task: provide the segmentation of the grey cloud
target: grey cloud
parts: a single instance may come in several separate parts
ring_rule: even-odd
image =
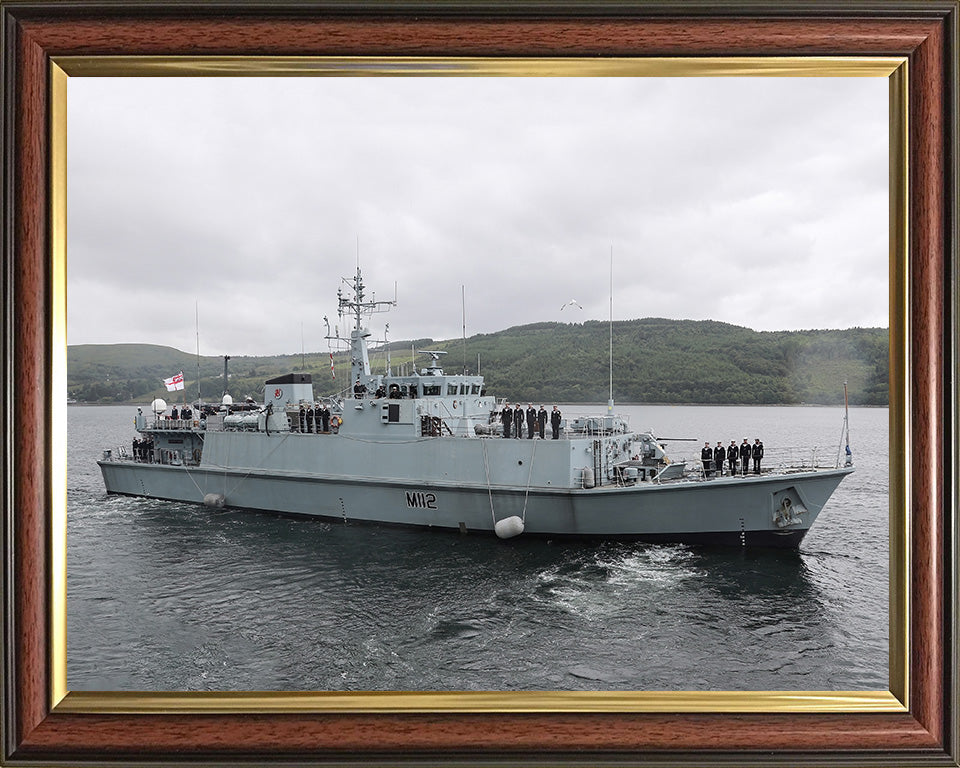
[[[335,316],[336,287],[356,266],[358,250],[368,286],[389,299],[397,282],[401,305],[389,316],[392,338],[457,337],[461,331],[460,285],[465,286],[468,334],[544,320],[564,321],[556,299],[578,298],[587,320],[607,317],[609,250],[614,247],[615,316],[709,317],[759,328],[873,325],[886,314],[886,83],[829,79],[639,79],[328,78],[117,81],[70,79],[69,229],[70,343],[120,341],[192,344],[194,303],[200,302],[203,343],[239,354],[299,351],[301,322],[310,348],[322,348],[322,316]],[[791,285],[790,312],[770,300]],[[179,322],[154,315],[172,305]]]

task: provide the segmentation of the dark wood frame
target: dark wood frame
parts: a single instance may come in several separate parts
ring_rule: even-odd
[[[3,760],[12,764],[48,764],[52,761],[137,762],[170,759],[263,763],[266,759],[334,763],[478,762],[483,763],[688,763],[958,765],[956,612],[957,346],[957,2],[891,0],[762,4],[666,3],[357,5],[315,2],[267,5],[256,2],[0,2],[3,182],[4,589]],[[50,707],[49,605],[50,372],[49,85],[51,56],[109,54],[203,55],[670,56],[860,55],[905,56],[909,59],[909,403],[915,451],[911,476],[910,709],[905,713],[799,714],[539,713],[425,714],[216,714],[110,715],[61,713]]]

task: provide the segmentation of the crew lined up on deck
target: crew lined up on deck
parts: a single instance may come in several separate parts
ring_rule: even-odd
[[[132,445],[134,459],[139,462],[153,463],[153,457],[154,440],[150,438],[134,439]]]
[[[179,414],[177,408],[174,404],[170,419],[177,420],[177,419],[186,420],[191,420],[193,417],[193,410],[185,404]]]
[[[541,439],[545,439],[545,430],[548,417],[548,413],[542,404],[538,409],[529,403],[525,411],[519,402],[515,408],[511,408],[509,403],[505,403],[500,413],[500,420],[502,427],[502,437],[519,439],[523,438],[523,428],[526,423],[527,439],[533,439],[536,433]],[[554,405],[549,417],[552,431],[552,439],[558,439],[562,417],[559,407]]]
[[[753,462],[753,473],[761,474],[761,464],[764,454],[764,446],[758,437],[751,446],[746,437],[742,442],[738,447],[735,441],[731,440],[729,447],[725,448],[721,442],[717,442],[716,447],[711,448],[709,442],[705,442],[704,446],[701,452],[701,461],[705,476],[723,476],[725,463],[728,468],[727,474],[733,476],[737,474],[744,475],[748,474],[751,458]]]
[[[291,426],[292,431],[304,433],[322,433],[337,432],[342,421],[336,414],[332,415],[328,405],[321,403],[315,406],[300,405],[298,419],[293,419]]]

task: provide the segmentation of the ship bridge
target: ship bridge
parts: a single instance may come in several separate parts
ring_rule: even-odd
[[[474,375],[447,375],[441,371],[427,375],[389,376],[382,377],[388,399],[416,399],[430,397],[480,397],[485,395],[482,376]]]
[[[439,370],[425,375],[384,376],[382,380],[382,391],[385,399],[380,400],[384,424],[420,423],[419,434],[436,436],[442,434],[472,436],[477,425],[487,425],[495,405],[494,399],[485,395],[482,376],[476,375],[448,375]]]
[[[418,350],[418,353],[430,355],[432,364],[409,376],[383,376],[383,384],[386,389],[386,396],[391,399],[435,397],[454,397],[481,396],[485,394],[482,375],[446,375],[439,363],[440,355],[446,355],[446,351],[434,350]]]

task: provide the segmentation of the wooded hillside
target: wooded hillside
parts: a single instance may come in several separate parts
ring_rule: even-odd
[[[888,329],[877,328],[786,332],[760,332],[720,322],[650,318],[613,322],[614,398],[621,403],[775,404],[835,404],[843,401],[843,382],[848,381],[851,404],[886,405],[888,400]],[[448,373],[477,371],[478,358],[489,393],[512,400],[562,402],[606,402],[608,394],[609,325],[605,322],[591,321],[580,324],[542,323],[514,327],[499,332],[446,341],[422,340],[391,343],[391,364],[395,374],[403,366],[410,370],[411,346],[449,351],[441,362]],[[183,369],[187,385],[187,399],[196,399],[197,357],[179,350],[147,344],[112,345],[77,345],[68,347],[68,395],[82,402],[146,402],[157,396],[179,401],[183,393],[166,393],[161,380]],[[300,369],[312,374],[316,394],[331,394],[350,385],[349,354],[336,354],[336,379],[331,378],[329,354],[325,352],[268,357],[232,356],[228,391],[236,399],[248,396],[261,400],[264,380]],[[218,400],[223,390],[223,357],[201,357],[201,395],[206,400]],[[374,373],[385,372],[385,349],[370,354]],[[418,355],[417,368],[427,365],[429,357]]]

